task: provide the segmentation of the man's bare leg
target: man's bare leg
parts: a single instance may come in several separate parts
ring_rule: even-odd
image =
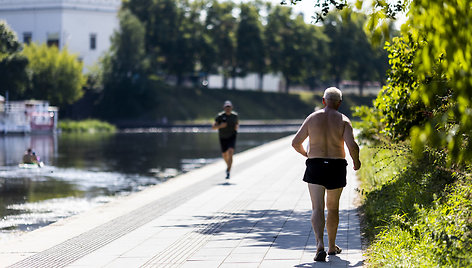
[[[311,221],[312,225],[315,235],[317,247],[317,251],[324,250],[324,243],[323,238],[324,234],[325,222],[324,210],[325,204],[324,200],[325,192],[325,187],[316,184],[312,184],[308,183],[308,186],[312,204],[312,212]]]
[[[222,154],[227,166],[227,171],[230,171],[232,166],[234,150],[233,148],[230,148]]]
[[[227,166],[226,175],[226,179],[229,179],[230,177],[230,171],[232,166],[234,150],[233,148],[229,148],[228,150],[222,153],[222,156],[224,160],[225,161]]]
[[[327,216],[326,226],[328,235],[328,252],[336,252],[336,245],[335,243],[337,232],[339,221],[339,201],[343,188],[337,188],[339,189],[327,190],[326,206],[328,211]]]
[[[228,162],[227,157],[228,159],[227,155],[227,151],[226,151],[222,153],[222,157],[228,167]]]

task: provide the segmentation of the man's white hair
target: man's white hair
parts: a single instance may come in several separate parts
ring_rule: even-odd
[[[342,91],[335,87],[328,87],[324,92],[323,98],[327,100],[341,101],[342,99]]]

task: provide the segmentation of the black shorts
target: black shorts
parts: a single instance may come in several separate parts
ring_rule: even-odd
[[[230,148],[235,148],[236,139],[236,135],[234,135],[229,138],[220,138],[220,142],[221,150],[223,153],[227,151]]]
[[[303,180],[308,183],[321,185],[330,190],[345,187],[346,185],[347,165],[347,161],[344,159],[334,159],[316,158],[306,159],[306,169]]]

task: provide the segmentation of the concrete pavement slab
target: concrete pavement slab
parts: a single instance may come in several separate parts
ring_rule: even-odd
[[[344,249],[341,254],[329,257],[327,263],[313,263],[315,243],[310,221],[311,207],[307,186],[301,179],[304,171],[304,159],[290,147],[291,136],[239,154],[235,156],[231,180],[224,180],[224,163],[220,161],[188,173],[88,212],[64,220],[25,235],[9,246],[0,242],[0,267],[25,267],[358,267],[363,265],[360,237],[360,227],[355,203],[357,182],[351,161],[348,167],[348,184],[341,195],[340,206],[340,221],[337,243]]]

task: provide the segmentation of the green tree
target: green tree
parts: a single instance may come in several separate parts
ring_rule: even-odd
[[[126,9],[119,13],[120,28],[112,37],[112,43],[110,51],[105,57],[103,61],[103,67],[104,71],[103,78],[104,88],[100,103],[101,114],[106,117],[111,118],[124,118],[138,115],[144,107],[144,103],[147,99],[146,91],[147,71],[149,69],[148,60],[146,56],[145,41],[145,29],[139,19]]]
[[[329,38],[330,40],[328,44],[329,48],[327,67],[332,80],[334,80],[336,86],[339,86],[342,79],[348,78],[350,74],[349,71],[353,69],[353,61],[355,45],[355,29],[353,21],[353,12],[349,9],[342,10],[344,11],[329,14],[323,22],[324,24],[325,33]]]
[[[408,139],[410,131],[413,127],[424,124],[432,113],[430,112],[434,107],[426,107],[423,102],[412,98],[413,92],[417,91],[420,84],[416,75],[416,68],[414,61],[418,48],[418,44],[406,38],[396,37],[391,42],[387,42],[386,47],[389,53],[391,68],[387,74],[387,84],[382,90],[374,102],[374,107],[370,108],[364,107],[358,111],[364,110],[361,114],[364,120],[368,122],[371,126],[380,126],[380,130],[390,141],[403,141]],[[370,131],[368,127],[363,131]],[[436,106],[441,106],[437,102]]]
[[[419,101],[432,110],[428,111],[429,119],[421,125],[412,127],[410,135],[414,148],[419,151],[426,146],[431,146],[439,150],[444,150],[453,162],[472,161],[472,122],[470,118],[472,114],[471,102],[472,98],[472,79],[472,64],[472,12],[472,2],[464,0],[457,1],[451,0],[419,0],[417,1],[398,1],[394,4],[375,1],[376,5],[367,25],[368,29],[372,32],[375,39],[388,33],[388,18],[394,19],[398,13],[406,11],[409,19],[402,27],[402,34],[408,44],[412,43],[417,48],[412,63],[414,70],[412,74],[416,87],[410,88],[410,93],[412,101]],[[406,77],[395,76],[395,79],[401,80]],[[397,103],[398,107],[402,107],[402,103]],[[324,0],[323,2],[329,5],[328,0]],[[364,1],[358,1],[360,6]],[[411,79],[408,75],[405,79]]]
[[[207,10],[207,14],[205,23],[208,33],[208,35],[211,39],[212,46],[215,52],[215,57],[216,65],[220,68],[223,79],[223,88],[228,89],[228,77],[236,77],[236,67],[237,69],[236,60],[236,19],[233,14],[233,11],[235,6],[233,2],[228,1],[220,3],[216,0],[212,0]]]
[[[29,63],[27,67],[29,73],[31,73],[31,87],[25,93],[25,97],[48,100],[52,105],[62,106],[73,103],[82,97],[83,93],[83,87],[85,84],[86,80],[83,74],[83,64],[77,59],[77,55],[69,53],[66,47],[61,51],[55,46],[48,46],[45,44],[39,45],[32,43],[24,47],[23,53],[28,59]]]
[[[147,51],[152,57],[150,62],[152,69],[163,71],[167,75],[173,68],[173,63],[175,47],[177,40],[179,37],[179,11],[175,0],[155,0],[149,8],[149,17],[145,20],[147,44]]]
[[[287,60],[283,62],[282,70],[286,83],[286,92],[288,93],[291,82],[301,83],[308,74],[308,68],[312,63],[307,61],[313,57],[310,55],[315,55],[318,53],[310,49],[316,46],[314,44],[317,39],[312,39],[313,35],[309,32],[314,29],[308,24],[306,24],[303,15],[299,14],[292,21],[292,29],[290,38],[285,40],[285,47],[284,56]]]
[[[213,26],[208,25],[209,21],[206,17],[205,20],[201,23],[200,30],[201,32],[199,41],[197,70],[199,70],[204,75],[204,80],[208,81],[208,74],[218,74],[218,63],[217,48],[213,40],[212,35]],[[210,1],[203,0],[194,2],[200,5],[202,10],[208,10],[211,5]]]
[[[287,37],[285,37],[289,31],[289,26],[291,22],[291,9],[284,7],[276,6],[274,7],[270,6],[264,33],[266,42],[266,50],[268,55],[270,71],[274,73],[280,72],[283,60],[283,53],[284,49],[283,42]]]
[[[472,115],[472,23],[472,2],[464,0],[458,1],[447,0],[441,1],[433,0],[431,1],[413,1],[410,6],[409,14],[410,18],[408,22],[412,30],[412,38],[420,44],[414,63],[418,66],[417,75],[419,81],[424,81],[413,95],[414,99],[423,101],[427,106],[438,102],[438,98],[446,98],[448,105],[434,114],[427,124],[420,126],[413,131],[414,143],[421,147],[428,144],[437,148],[446,148],[452,159],[459,162],[472,160],[472,123],[470,119]],[[401,31],[405,33],[409,30],[405,28]]]
[[[277,6],[270,10],[265,31],[266,47],[268,55],[269,53],[270,68],[272,72],[281,72],[285,81],[285,92],[288,93],[291,83],[302,79],[304,72],[304,66],[300,63],[304,63],[304,52],[302,44],[304,41],[306,24],[304,21],[302,16],[298,16],[294,19],[292,19],[292,8]]]
[[[305,28],[303,26],[304,34],[303,42],[300,45],[303,50],[302,65],[304,68],[304,81],[309,87],[312,90],[321,85],[322,81],[327,80],[328,74],[326,68],[327,57],[329,50],[328,44],[329,38],[323,33],[323,27],[311,24],[307,24]]]
[[[123,11],[131,11],[132,14],[137,17],[144,27],[145,37],[145,51],[149,59],[150,69],[154,74],[166,76],[170,74],[175,74],[176,65],[175,60],[180,48],[176,46],[180,37],[179,24],[182,23],[180,15],[180,9],[178,5],[184,1],[164,0],[127,0],[123,2]]]
[[[12,98],[16,98],[22,95],[28,83],[28,79],[26,69],[28,62],[27,58],[21,54],[22,46],[19,42],[16,35],[3,20],[0,20],[0,92],[4,93],[8,92]]]
[[[352,64],[350,64],[352,70],[351,75],[352,79],[359,82],[359,94],[363,96],[363,91],[365,82],[372,81],[378,81],[384,85],[386,72],[388,68],[388,58],[387,53],[383,46],[372,44],[367,34],[364,30],[364,26],[367,20],[366,15],[362,13],[352,12],[352,27],[348,27],[353,30]],[[386,43],[383,39],[381,43]]]
[[[184,76],[195,73],[196,65],[201,61],[202,55],[206,51],[200,52],[205,48],[203,42],[203,28],[201,19],[202,9],[206,3],[200,1],[178,0],[128,0],[124,2],[123,9],[129,10],[138,17],[145,27],[146,39],[146,52],[150,60],[151,68],[155,74],[165,77],[167,80],[174,79],[177,85],[181,85],[183,81]]]
[[[141,22],[146,22],[148,18],[149,19],[151,14],[151,10],[150,8],[156,0],[122,0],[122,11],[127,10],[131,11],[131,13],[135,15]]]
[[[184,75],[192,74],[196,68],[196,64],[199,58],[199,54],[198,51],[201,46],[202,23],[200,19],[200,15],[202,12],[201,5],[197,2],[191,2],[188,0],[180,0],[178,3],[178,34],[172,49],[169,54],[168,59],[168,71],[176,76],[177,85],[182,85],[182,80]]]
[[[263,37],[263,28],[260,16],[259,11],[253,3],[241,3],[240,8],[240,18],[237,29],[237,62],[239,70],[239,74],[243,76],[251,72],[256,72],[259,76],[258,90],[262,90],[263,86],[263,76],[267,70],[266,61],[266,55]]]

